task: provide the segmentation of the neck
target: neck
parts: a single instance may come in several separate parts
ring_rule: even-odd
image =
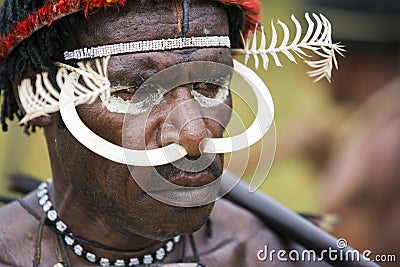
[[[56,156],[55,149],[56,145],[54,131],[45,131],[50,156],[52,171],[54,179],[49,188],[49,194],[59,218],[67,225],[70,232],[77,236],[89,241],[120,250],[124,250],[137,251],[143,248],[151,247],[140,252],[124,253],[102,249],[86,244],[82,244],[85,250],[93,253],[100,257],[106,257],[110,259],[127,259],[144,255],[144,254],[153,252],[164,245],[165,242],[160,242],[127,232],[111,222],[97,210],[78,192],[69,183],[67,177],[64,176]],[[81,258],[70,253],[76,260],[82,260],[86,266],[88,262]],[[55,120],[53,115],[53,124],[56,124]],[[173,253],[175,251],[171,251],[168,255]]]
[[[89,252],[95,255],[99,258],[106,258],[112,261],[118,259],[127,260],[135,258],[141,258],[145,255],[151,254],[165,246],[167,242],[161,242],[136,235],[123,233],[124,231],[107,222],[101,214],[90,207],[82,196],[69,185],[62,183],[58,180],[54,180],[56,181],[48,187],[50,191],[49,195],[53,201],[54,208],[57,212],[60,219],[68,226],[68,230],[75,236],[90,242],[89,244],[82,241],[78,241],[85,251]],[[81,262],[86,261],[86,259],[74,255],[76,261]],[[101,249],[94,244],[102,245]]]

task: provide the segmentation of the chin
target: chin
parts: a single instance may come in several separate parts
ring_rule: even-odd
[[[147,238],[161,241],[169,239],[182,234],[192,233],[200,229],[208,220],[214,205],[214,202],[203,206],[187,208],[171,206],[164,204],[162,204],[161,210],[159,202],[157,211],[152,214],[148,214],[145,212],[138,218],[134,221],[126,221],[126,224],[123,223],[126,232],[128,232],[134,235],[138,235]]]

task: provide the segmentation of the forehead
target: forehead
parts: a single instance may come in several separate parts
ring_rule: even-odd
[[[87,27],[77,29],[80,39],[81,45],[90,46],[120,42],[180,37],[181,35],[179,26],[179,22],[182,18],[183,14],[181,4],[171,0],[159,1],[151,0],[143,2],[139,1],[128,0],[125,6],[119,11],[109,9],[90,15],[87,21]],[[226,11],[220,4],[210,1],[191,0],[189,10],[189,30],[186,37],[194,36],[229,35],[229,26]]]

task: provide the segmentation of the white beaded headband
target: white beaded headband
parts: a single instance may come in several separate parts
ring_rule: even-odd
[[[67,60],[75,59],[79,60],[103,57],[121,54],[142,52],[161,51],[188,48],[197,48],[220,47],[224,47],[231,48],[229,36],[207,36],[203,37],[186,37],[165,39],[137,41],[123,43],[104,45],[94,47],[77,49],[73,51],[64,51],[64,59]]]

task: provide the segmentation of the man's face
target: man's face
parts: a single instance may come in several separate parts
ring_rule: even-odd
[[[192,208],[173,207],[155,200],[141,190],[133,178],[127,166],[110,161],[91,152],[73,138],[67,130],[56,129],[55,148],[62,171],[75,189],[85,196],[94,209],[100,211],[106,220],[130,233],[156,239],[165,239],[179,234],[196,230],[207,220],[213,204]],[[125,114],[110,112],[99,99],[92,104],[86,104],[76,108],[82,120],[96,134],[117,145],[122,146],[122,141],[132,149],[152,149],[164,146],[172,142],[181,144],[188,152],[187,159],[194,160],[200,156],[199,144],[206,137],[222,137],[224,128],[230,117],[225,105],[231,106],[230,94],[225,100],[223,104],[207,108],[202,107],[193,100],[192,89],[208,97],[214,97],[219,88],[211,84],[192,84],[177,87],[165,94],[162,101],[147,114],[130,115],[128,131],[123,129]],[[138,1],[127,1],[126,6],[119,12],[99,12],[89,17],[87,29],[77,29],[82,48],[113,43],[179,37],[178,17],[175,3],[167,1],[160,2],[146,1],[143,5]],[[195,61],[210,61],[232,66],[232,59],[228,48],[203,48],[201,49],[187,49],[159,52],[127,54],[111,57],[108,67],[108,76],[113,87],[126,88],[112,94],[127,101],[139,101],[147,95],[135,95],[134,91],[148,78],[165,69],[180,63]],[[186,37],[197,36],[225,36],[229,34],[228,21],[226,11],[215,2],[191,1],[190,8],[190,26]],[[170,165],[156,167],[158,173],[171,182],[182,186],[199,186],[210,183],[222,173],[223,156],[218,154],[210,167],[201,172],[193,173],[182,171]],[[136,167],[134,173],[143,179],[152,176],[151,167]]]

